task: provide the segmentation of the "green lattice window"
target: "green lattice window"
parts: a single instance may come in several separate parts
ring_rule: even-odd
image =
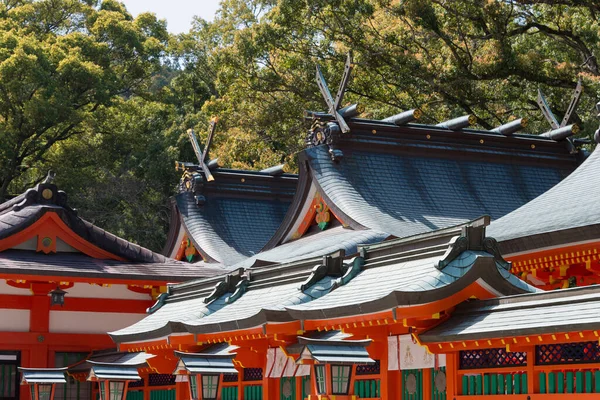
[[[121,381],[113,381],[109,382],[109,391],[110,396],[109,400],[122,400],[122,398],[124,391],[125,382]]]
[[[199,399],[198,398],[197,381],[197,376],[195,375],[189,375],[188,379],[189,379],[190,390],[191,398],[195,400]]]
[[[326,392],[326,384],[325,369],[325,365],[315,365],[314,370],[315,368],[315,374],[317,390],[318,394],[325,394]]]
[[[202,375],[202,386],[203,400],[209,400],[216,399],[218,390],[218,386],[219,376],[217,375]]]
[[[18,353],[0,353],[0,398],[15,398],[18,396],[19,384],[19,375],[17,369],[19,362],[18,358]]]
[[[41,383],[38,387],[39,395],[39,400],[50,400],[52,389],[52,385],[41,385]]]
[[[81,382],[76,380],[72,377],[68,375],[66,384],[55,385],[55,389],[54,400],[86,400],[91,398],[92,386],[91,382]],[[86,358],[87,353],[69,352],[57,352],[55,355],[55,367],[68,367],[73,365]]]
[[[348,393],[350,377],[351,367],[350,365],[331,365],[332,389],[332,394],[346,394]]]

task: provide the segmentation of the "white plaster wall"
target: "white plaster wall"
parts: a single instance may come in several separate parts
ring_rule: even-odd
[[[36,251],[37,247],[38,236],[36,235],[31,238],[27,240],[12,247],[12,249],[29,250],[31,250]]]
[[[56,311],[50,310],[49,331],[53,333],[71,333],[100,334],[121,329],[137,322],[146,316],[146,314],[122,313],[79,312],[71,311]]]
[[[79,253],[79,250],[76,249],[59,238],[56,238],[56,251],[59,252],[74,252]]]
[[[64,290],[68,292],[65,297],[94,298],[127,299],[138,300],[153,300],[149,294],[138,293],[127,289],[127,285],[121,285],[117,284],[104,287],[87,283],[75,283],[73,287]]]
[[[31,296],[32,294],[31,290],[27,288],[18,288],[11,286],[5,282],[7,281],[5,280],[0,280],[0,294],[17,295]],[[1,308],[1,303],[0,306]]]
[[[30,324],[30,311],[28,310],[0,309],[0,331],[9,332],[28,332]]]

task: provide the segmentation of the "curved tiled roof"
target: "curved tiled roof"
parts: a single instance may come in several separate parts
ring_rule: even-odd
[[[586,330],[597,330],[600,323],[600,314],[597,309],[600,305],[600,287],[595,285],[590,287],[555,290],[546,292],[505,297],[500,299],[480,300],[460,305],[449,319],[440,325],[420,335],[420,339],[425,343],[491,339],[530,335],[557,334],[563,332],[580,332]]]
[[[447,298],[474,284],[478,284],[496,296],[531,292],[538,290],[509,273],[509,265],[502,260],[482,250],[484,241],[482,228],[470,227],[463,231],[462,240],[467,240],[466,250],[447,243],[453,235],[462,232],[449,229],[432,234],[368,246],[348,264],[342,264],[343,252],[333,256],[325,256],[322,262],[314,258],[281,265],[270,265],[245,271],[241,269],[219,282],[214,278],[170,286],[164,305],[143,320],[127,328],[111,333],[114,341],[123,342],[156,339],[174,333],[214,333],[253,328],[269,322],[285,322],[357,315],[389,310],[403,306],[424,304]],[[444,266],[437,263],[446,259]]]
[[[493,218],[499,218],[538,196],[557,184],[570,173],[576,164],[573,157],[570,162],[565,162],[566,152],[549,162],[550,155],[517,148],[498,148],[493,145],[470,148],[464,140],[455,139],[456,143],[420,144],[399,141],[402,137],[401,132],[393,132],[386,151],[368,144],[358,123],[350,135],[343,136],[338,147],[345,154],[338,162],[332,161],[327,146],[323,145],[306,149],[305,154],[315,181],[328,205],[350,225],[355,224],[399,237],[405,237],[462,223],[482,215],[489,215]],[[490,135],[481,133],[461,133],[462,138],[471,140]]]
[[[513,253],[546,247],[566,244],[595,239],[600,239],[600,213],[598,207],[597,189],[600,185],[600,153],[597,149],[567,178],[536,198],[507,215],[493,222],[489,228],[489,234],[501,242],[501,248],[505,254]]]
[[[215,180],[211,182],[203,182],[200,189],[193,191],[185,191],[175,196],[175,202],[183,227],[199,251],[207,261],[219,263],[228,267],[256,254],[263,248],[280,226],[290,205],[296,187],[297,177],[293,175],[272,176],[266,173],[247,171],[213,170]]]
[[[59,216],[64,223],[79,236],[90,243],[108,252],[131,262],[162,263],[173,261],[164,256],[110,233],[79,217],[76,212],[67,205],[67,195],[51,183],[41,183],[34,188],[28,190],[23,194],[0,205],[0,240],[13,235],[32,225],[48,212],[52,212]],[[42,194],[45,190],[47,194],[48,200]]]
[[[355,254],[359,251],[357,246],[381,242],[390,235],[369,229],[364,229],[354,230],[338,226],[332,226],[325,230],[307,234],[298,239],[282,244],[271,249],[263,251],[234,265],[232,269],[241,268],[249,268],[256,264],[261,265],[265,263],[275,264],[278,263],[288,263],[310,258],[318,257],[332,253],[339,250],[343,250],[347,254]]]

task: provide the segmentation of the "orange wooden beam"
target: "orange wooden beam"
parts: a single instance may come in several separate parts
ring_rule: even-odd
[[[525,351],[531,346],[540,344],[563,343],[570,343],[592,341],[600,341],[600,331],[583,331],[581,332],[569,332],[512,337],[462,341],[452,341],[436,343],[424,343],[432,353],[443,353],[454,352],[462,350],[471,350],[491,348],[505,348],[509,351]]]
[[[62,346],[67,345],[71,347],[75,346],[88,349],[98,349],[113,348],[115,345],[107,334],[81,334],[37,332],[0,332],[0,344],[3,346],[17,346],[38,345],[43,344],[47,346]]]
[[[164,286],[169,282],[175,281],[171,278],[163,280],[149,280],[141,278],[130,279],[118,278],[110,278],[100,275],[97,277],[87,278],[89,277],[80,277],[65,275],[44,275],[28,274],[16,271],[12,274],[4,273],[0,275],[0,279],[11,280],[21,280],[34,281],[39,282],[41,278],[48,282],[53,282],[56,284],[64,281],[79,283],[106,284],[122,284],[126,285],[130,284],[143,285],[149,285],[157,287]]]

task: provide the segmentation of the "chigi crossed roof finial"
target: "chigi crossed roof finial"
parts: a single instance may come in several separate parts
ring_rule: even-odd
[[[216,128],[216,126],[219,118],[215,117],[210,122],[208,138],[205,146],[203,150],[201,150],[197,137],[193,129],[188,129],[187,132],[194,151],[198,160],[198,166],[192,163],[176,161],[176,170],[193,171],[202,171],[207,181],[214,181],[214,177],[209,169],[213,163],[219,163],[215,160],[208,162],[208,156]]]
[[[316,78],[318,86],[329,108],[329,112],[337,121],[343,133],[347,133],[351,130],[344,119],[344,112],[340,112],[340,108],[350,76],[353,67],[352,58],[352,53],[348,52],[343,75],[335,99],[332,96],[319,66],[316,66]]]
[[[552,113],[544,95],[540,89],[538,89],[537,103],[547,121],[550,123],[552,130],[541,135],[554,139],[560,139],[575,134],[579,131],[579,127],[575,124],[567,125],[579,102],[583,89],[581,78],[579,78],[568,108],[560,124],[558,122],[554,114]]]

